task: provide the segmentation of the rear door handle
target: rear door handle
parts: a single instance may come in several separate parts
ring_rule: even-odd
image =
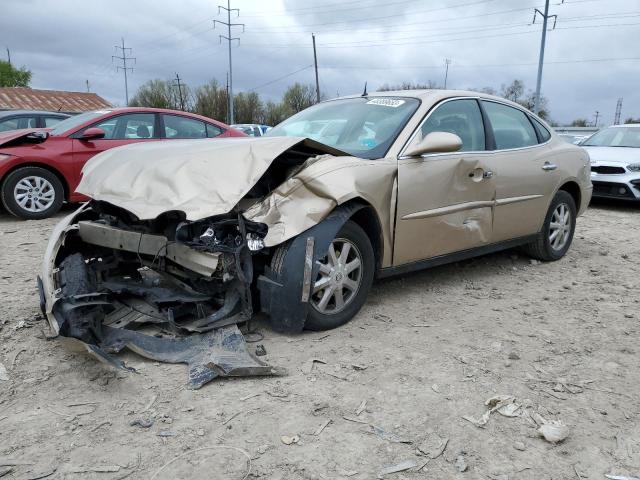
[[[544,171],[552,171],[557,169],[557,165],[556,164],[552,164],[548,162],[544,162],[546,163],[542,166],[542,168]]]

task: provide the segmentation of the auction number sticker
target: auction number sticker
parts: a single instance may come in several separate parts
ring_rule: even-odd
[[[404,104],[405,102],[404,100],[389,98],[375,98],[368,101],[367,104],[377,105],[391,107],[396,108]]]

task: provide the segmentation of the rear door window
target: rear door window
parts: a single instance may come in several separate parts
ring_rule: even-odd
[[[61,121],[65,119],[64,118],[56,117],[44,117],[44,125],[46,128],[50,128],[57,124]]]
[[[462,141],[462,148],[458,151],[481,151],[485,150],[485,137],[483,121],[479,106],[475,99],[461,99],[448,101],[438,106],[422,125],[421,130],[423,139],[428,134],[434,132],[445,132],[452,133],[460,137]]]
[[[19,119],[17,118],[12,118],[8,119],[0,120],[0,132],[15,130],[19,128]]]
[[[213,138],[218,136],[222,134],[223,133],[223,129],[211,124],[206,124],[207,137],[209,138]]]
[[[499,103],[488,101],[483,101],[483,106],[488,117],[493,131],[497,150],[520,148],[536,145],[538,142],[535,130],[527,115],[521,110]]]
[[[207,137],[207,127],[205,123],[201,121],[177,115],[167,115],[163,114],[164,129],[165,137],[169,139],[172,138],[181,138],[190,139]]]

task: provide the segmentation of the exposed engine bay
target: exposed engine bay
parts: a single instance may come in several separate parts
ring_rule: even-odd
[[[213,374],[232,375],[251,373],[255,375],[272,374],[276,371],[249,354],[236,324],[249,323],[253,315],[252,288],[254,281],[254,267],[263,264],[269,256],[262,241],[266,226],[244,220],[240,214],[231,214],[195,222],[185,222],[182,214],[169,212],[152,221],[137,221],[127,212],[103,202],[95,201],[89,204],[75,220],[77,227],[69,231],[58,253],[59,262],[54,278],[60,300],[55,303],[53,310],[61,335],[79,340],[88,345],[103,359],[127,345],[156,359],[171,350],[180,349],[180,339],[192,333],[204,333],[218,330],[215,335],[206,336],[205,344],[217,337],[221,349],[230,348],[227,355],[235,360]],[[190,374],[191,387],[201,386],[202,374]],[[206,362],[198,366],[201,370],[212,364],[209,357]],[[152,346],[146,336],[156,340]]]

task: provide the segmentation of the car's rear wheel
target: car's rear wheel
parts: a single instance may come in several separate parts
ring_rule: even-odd
[[[3,204],[7,211],[15,216],[25,219],[43,219],[51,216],[59,210],[63,202],[64,192],[63,185],[56,175],[45,169],[38,167],[24,167],[16,170],[8,175],[2,185],[0,196]]]
[[[576,222],[576,206],[573,197],[567,192],[561,190],[557,192],[552,201],[546,216],[542,230],[536,241],[525,246],[524,250],[531,256],[540,260],[547,261],[554,261],[563,257],[570,247],[574,234]]]
[[[365,302],[373,281],[375,265],[375,257],[371,243],[367,235],[361,227],[354,222],[348,221],[342,228],[331,244],[326,256],[319,261],[320,269],[312,287],[309,312],[305,325],[309,330],[324,330],[334,328],[346,323],[357,314]]]

